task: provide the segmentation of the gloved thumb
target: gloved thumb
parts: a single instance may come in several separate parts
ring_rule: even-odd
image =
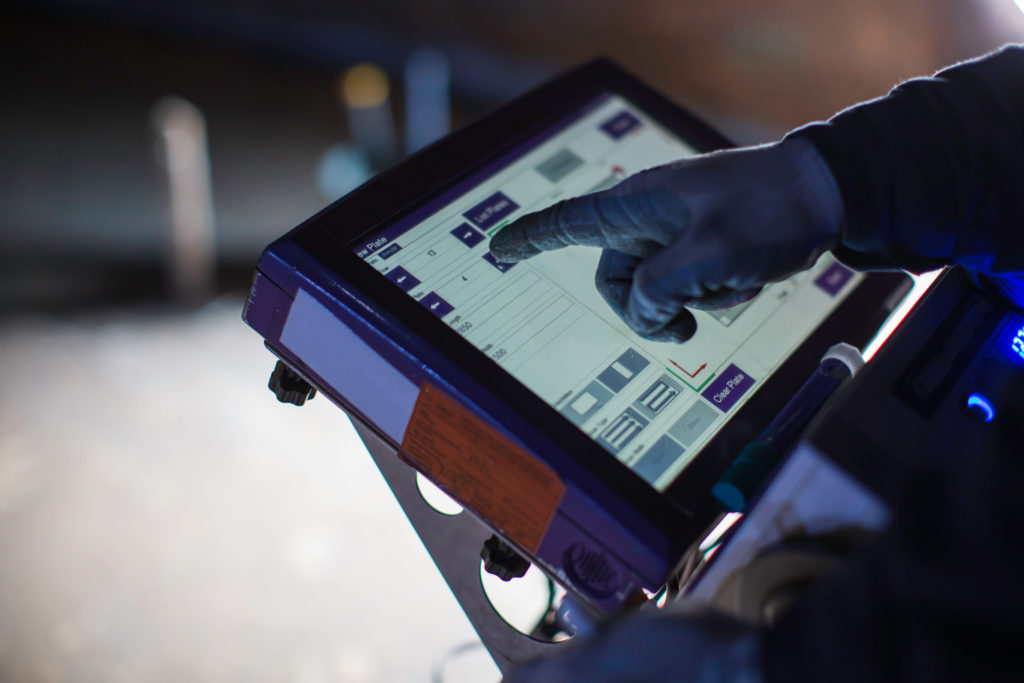
[[[676,297],[665,291],[657,281],[643,282],[639,269],[634,275],[633,285],[630,289],[623,316],[628,326],[639,334],[646,337],[653,337],[670,325],[681,313],[693,320],[692,315],[687,312],[684,306],[676,301]],[[690,335],[678,341],[684,341],[692,335],[692,331]],[[694,332],[697,327],[694,321]]]
[[[642,262],[640,258],[609,249],[605,249],[600,260],[595,278],[595,283],[599,292],[615,313],[630,327],[639,332],[634,326],[636,319],[626,316],[637,266]],[[664,324],[656,325],[652,324],[643,335],[649,340],[681,343],[687,341],[697,332],[697,321],[685,308],[680,307],[676,315]]]
[[[690,279],[687,267],[679,267],[669,276],[652,276],[652,269],[665,259],[657,256],[644,263],[640,263],[633,274],[632,285],[622,308],[622,317],[633,330],[650,339],[682,342],[690,338],[696,330],[697,324],[693,316],[687,309],[713,310],[726,308],[751,300],[761,291],[762,287],[748,284],[737,289],[725,286],[714,292],[699,286]]]

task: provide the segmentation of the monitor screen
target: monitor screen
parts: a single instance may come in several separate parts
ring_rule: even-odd
[[[600,249],[576,246],[546,253],[516,264],[497,263],[488,252],[489,239],[510,221],[563,199],[608,188],[634,172],[694,154],[693,149],[620,95],[608,94],[481,170],[410,215],[358,241],[354,252],[559,412],[658,491],[664,491],[738,410],[847,295],[861,277],[826,254],[810,269],[767,287],[752,301],[717,311],[692,311],[698,323],[696,335],[685,344],[647,341],[630,330],[600,297],[593,283]]]

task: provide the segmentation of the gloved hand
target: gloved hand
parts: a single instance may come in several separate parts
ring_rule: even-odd
[[[565,201],[511,223],[494,237],[489,248],[496,259],[507,262],[521,261],[545,251],[576,244],[604,248],[596,276],[597,289],[628,326],[646,338],[663,341],[686,341],[696,332],[696,321],[684,307],[707,309],[728,307],[754,297],[765,283],[780,280],[812,265],[820,255],[838,244],[843,214],[842,200],[830,170],[811,143],[797,136],[769,145],[724,151],[690,158],[640,172],[608,190]]]
[[[581,680],[590,683],[663,683],[669,681],[685,681],[689,683],[761,683],[761,634],[756,628],[722,615],[712,614],[696,615],[659,614],[629,617],[577,642],[566,644],[554,656],[521,666],[504,680],[508,683],[574,683]]]

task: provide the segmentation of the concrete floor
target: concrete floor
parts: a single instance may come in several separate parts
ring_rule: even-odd
[[[341,411],[321,397],[301,408],[279,404],[265,387],[274,360],[240,318],[241,300],[218,301],[195,313],[121,312],[69,319],[25,318],[3,324],[0,334],[0,681],[293,681],[297,683],[430,680],[431,668],[455,647],[478,640]],[[494,681],[500,676],[479,647],[449,665],[445,681]]]

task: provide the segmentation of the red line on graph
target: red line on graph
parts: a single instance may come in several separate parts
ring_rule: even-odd
[[[692,379],[696,377],[699,373],[705,369],[707,365],[707,363],[702,364],[697,370],[691,373],[685,369],[680,365],[669,358],[669,362],[675,366],[681,371]]]

